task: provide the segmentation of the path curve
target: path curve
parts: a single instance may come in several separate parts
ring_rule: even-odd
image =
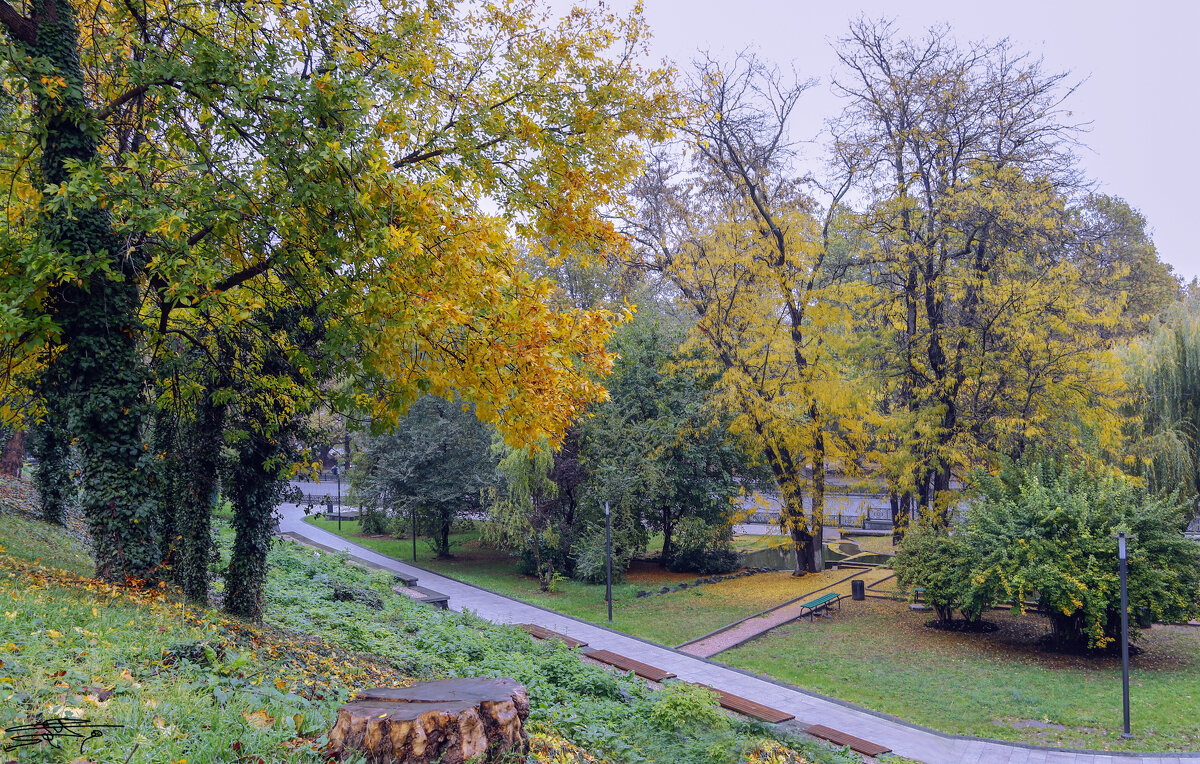
[[[305,522],[303,508],[292,504],[280,505],[279,532],[290,532],[321,545],[350,553],[355,558],[395,572],[416,576],[420,585],[449,596],[449,608],[456,611],[468,610],[489,621],[508,624],[533,623],[587,642],[591,648],[606,649],[670,671],[683,680],[703,683],[793,714],[802,725],[821,724],[890,747],[896,754],[931,764],[1135,764],[1159,764],[1200,761],[1200,753],[1151,755],[1059,750],[947,735],[791,686],[526,603],[441,575],[370,550]]]

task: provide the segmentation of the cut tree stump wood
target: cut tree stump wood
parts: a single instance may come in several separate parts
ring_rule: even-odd
[[[339,709],[337,721],[329,736],[336,750],[359,750],[373,764],[461,764],[470,761],[493,763],[522,760],[528,749],[528,738],[522,726],[530,711],[525,687],[513,680],[505,678],[463,678],[425,682],[402,688],[377,688],[365,690]]]

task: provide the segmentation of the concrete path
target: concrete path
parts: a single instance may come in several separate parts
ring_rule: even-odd
[[[698,657],[709,658],[764,634],[780,626],[811,614],[803,605],[824,594],[835,593],[849,597],[851,593],[851,580],[861,578],[869,585],[887,575],[875,570],[839,571],[842,579],[803,595],[790,603],[737,622],[731,626],[696,640],[678,646],[678,650]],[[833,609],[840,609],[838,605],[832,605]],[[819,612],[813,617],[822,617]]]
[[[796,715],[801,725],[820,724],[890,747],[896,754],[931,764],[1154,764],[1200,760],[1200,754],[1151,756],[1059,751],[950,736],[928,730],[726,666],[525,603],[448,578],[377,553],[303,522],[303,509],[296,505],[281,505],[279,530],[296,534],[327,547],[347,551],[357,558],[396,572],[417,576],[420,585],[448,595],[451,610],[468,611],[496,623],[534,623],[589,643],[592,648],[603,648],[675,673],[682,680],[700,682]]]

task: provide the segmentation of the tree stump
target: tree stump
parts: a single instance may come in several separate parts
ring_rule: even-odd
[[[337,722],[328,736],[337,750],[361,750],[372,764],[459,764],[470,761],[496,762],[519,761],[528,750],[528,738],[522,726],[530,711],[525,687],[510,678],[463,678],[425,682],[402,688],[375,688],[362,691],[350,702],[339,709]]]

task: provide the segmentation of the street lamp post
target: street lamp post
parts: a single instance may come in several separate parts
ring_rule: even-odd
[[[340,535],[342,529],[341,523],[342,517],[341,483],[339,469],[336,463],[333,466],[332,470],[337,481],[337,508],[338,530]]]
[[[1127,539],[1136,538],[1135,536],[1128,536],[1123,532],[1117,533],[1120,587],[1122,676],[1123,688],[1123,729],[1122,738],[1128,739],[1132,737],[1130,723],[1129,674],[1128,598],[1127,589]]]
[[[606,500],[605,505],[606,533],[606,599],[608,607],[608,621],[612,624],[613,618],[612,588],[611,551],[611,521],[609,504]]]

